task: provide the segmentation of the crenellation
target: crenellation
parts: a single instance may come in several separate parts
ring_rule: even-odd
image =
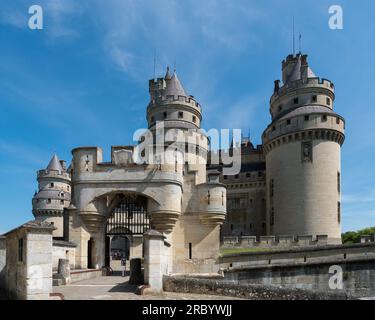
[[[291,235],[269,236],[245,236],[232,236],[224,237],[222,243],[222,248],[244,248],[242,249],[250,248],[271,248],[278,249],[276,248],[298,247],[327,246],[328,235],[317,235],[315,238],[311,235]]]

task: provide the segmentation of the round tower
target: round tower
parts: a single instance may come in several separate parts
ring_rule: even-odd
[[[296,54],[288,56],[282,63],[282,86],[279,80],[275,81],[274,92],[270,100],[270,110],[272,121],[264,132],[262,137],[266,159],[267,177],[267,203],[268,235],[311,235],[315,237],[319,235],[328,235],[328,243],[333,244],[341,243],[341,147],[344,141],[345,120],[333,111],[333,106],[335,98],[334,85],[330,80],[317,78],[307,63],[307,55]]]
[[[200,129],[200,124],[202,119],[201,108],[200,104],[195,100],[193,96],[188,95],[182,85],[175,70],[171,77],[169,68],[167,68],[167,72],[164,78],[152,79],[149,83],[149,89],[151,100],[147,109],[147,119],[150,130],[155,127],[157,122],[163,121],[165,128],[196,129]]]
[[[190,95],[186,92],[177,75],[176,70],[171,74],[168,66],[165,77],[151,80],[149,82],[150,101],[147,108],[147,118],[149,130],[153,133],[155,143],[153,147],[160,146],[161,142],[158,139],[162,137],[160,129],[163,125],[164,133],[163,142],[164,146],[160,151],[165,154],[162,156],[167,167],[174,171],[176,163],[184,171],[197,172],[197,183],[204,183],[206,180],[206,168],[208,149],[208,140],[206,134],[201,131],[202,112],[200,104]],[[173,148],[169,148],[170,152],[165,152],[165,148],[173,146]],[[156,152],[156,157],[160,158],[159,152]],[[178,154],[177,158],[174,154]]]
[[[37,175],[38,185],[38,191],[34,196],[32,200],[33,214],[37,220],[46,221],[53,224],[57,229],[54,231],[53,236],[59,238],[63,237],[63,211],[70,205],[71,197],[71,178],[66,168],[65,162],[58,159],[57,155],[54,155],[51,160],[46,169],[38,171]]]

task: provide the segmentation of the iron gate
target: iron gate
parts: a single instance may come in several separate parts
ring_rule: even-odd
[[[150,222],[147,213],[147,200],[145,197],[133,195],[122,195],[120,203],[114,208],[112,212],[107,221],[106,230],[106,236],[115,235],[142,235],[149,230],[150,226]]]

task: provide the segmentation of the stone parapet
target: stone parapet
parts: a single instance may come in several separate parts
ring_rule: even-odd
[[[314,239],[314,237],[310,235],[298,236],[280,235],[282,236],[259,236],[261,237],[251,236],[225,237],[223,238],[222,247],[225,248],[237,247],[240,248],[253,248],[257,247],[266,248],[289,247],[321,246],[327,245],[328,235],[317,235]]]

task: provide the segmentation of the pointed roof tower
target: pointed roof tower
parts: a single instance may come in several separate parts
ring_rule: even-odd
[[[168,65],[167,70],[167,72],[165,76],[165,80],[171,80],[170,69]]]
[[[46,169],[46,170],[51,171],[60,171],[60,172],[64,171],[64,170],[61,164],[59,159],[55,153],[54,155],[50,161]]]
[[[174,96],[188,96],[181,83],[177,76],[176,70],[170,79],[164,78],[167,80],[166,83],[166,87],[163,94],[165,96],[173,95]],[[168,69],[167,76],[169,72],[169,67]]]

